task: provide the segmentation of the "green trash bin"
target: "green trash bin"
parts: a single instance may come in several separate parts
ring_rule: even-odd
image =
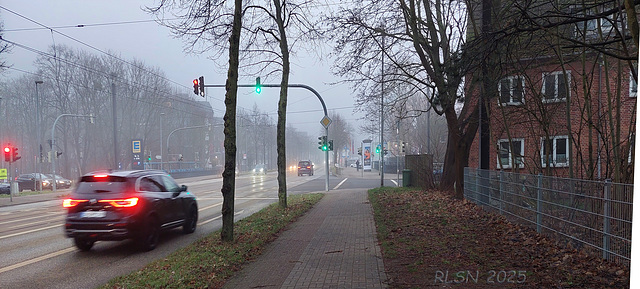
[[[410,187],[411,185],[411,173],[412,171],[408,169],[404,169],[402,172],[403,179],[403,187]]]

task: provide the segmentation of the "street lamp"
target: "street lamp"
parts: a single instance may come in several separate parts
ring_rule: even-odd
[[[36,136],[37,140],[36,147],[37,154],[36,161],[37,184],[36,184],[35,188],[40,191],[42,190],[42,185],[40,171],[40,164],[42,160],[41,134],[41,119],[40,104],[40,100],[38,90],[38,84],[43,84],[43,80],[35,80],[36,106]]]
[[[165,113],[161,111],[160,115],[161,119],[160,120],[160,170],[163,170],[163,160],[164,162],[163,155],[163,121]]]

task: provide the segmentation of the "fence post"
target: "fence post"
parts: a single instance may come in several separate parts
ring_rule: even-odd
[[[542,216],[541,212],[542,186],[542,174],[538,174],[537,191],[536,212],[536,231],[541,234],[541,230]]]
[[[606,179],[604,187],[604,200],[603,233],[603,259],[607,260],[609,259],[610,235],[610,205],[609,198],[610,200],[611,183],[611,179]]]
[[[503,193],[504,187],[503,189],[504,177],[504,171],[500,171],[499,180],[499,212],[501,216],[503,213]]]

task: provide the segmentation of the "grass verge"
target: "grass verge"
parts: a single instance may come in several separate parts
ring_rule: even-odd
[[[101,288],[221,288],[225,281],[242,268],[243,264],[255,258],[260,255],[266,244],[276,239],[278,234],[308,210],[322,198],[323,194],[306,194],[304,195],[291,195],[288,199],[288,208],[283,210],[275,203],[252,215],[235,223],[234,230],[235,241],[231,243],[221,243],[219,230],[171,254],[166,258],[152,262],[142,269],[113,279]]]
[[[443,192],[435,191],[425,191],[413,188],[382,188],[369,190],[369,198],[373,208],[377,231],[390,288],[420,288],[435,287],[458,288],[629,288],[629,267],[609,262],[580,250],[569,248],[528,228],[509,222],[502,216],[486,212],[471,202],[455,200]]]

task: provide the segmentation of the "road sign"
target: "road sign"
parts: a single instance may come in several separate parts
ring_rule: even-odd
[[[328,127],[331,123],[332,122],[330,118],[329,117],[325,115],[321,120],[320,122],[325,128],[329,128]]]
[[[137,154],[137,153],[141,153],[142,146],[141,145],[141,140],[133,140],[132,143],[132,153]]]
[[[2,168],[1,170],[0,168],[0,179],[7,179],[7,169]]]

